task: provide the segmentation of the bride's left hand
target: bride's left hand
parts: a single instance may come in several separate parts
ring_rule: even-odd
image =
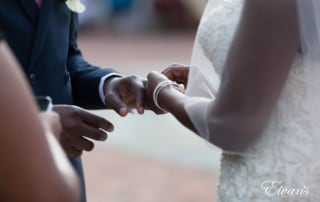
[[[171,80],[174,81],[179,84],[183,84],[185,88],[187,87],[189,71],[189,66],[184,65],[180,64],[173,64],[171,65],[162,71],[162,73],[166,76]]]

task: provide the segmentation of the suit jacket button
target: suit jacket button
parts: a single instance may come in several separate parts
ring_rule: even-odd
[[[31,85],[33,85],[37,83],[37,79],[35,74],[31,74],[30,73],[29,78]]]

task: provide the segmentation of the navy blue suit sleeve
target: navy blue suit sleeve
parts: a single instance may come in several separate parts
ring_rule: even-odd
[[[72,88],[74,104],[85,108],[92,109],[97,109],[105,107],[100,98],[98,89],[101,78],[106,75],[115,72],[113,69],[107,68],[103,69],[92,65],[87,62],[83,57],[80,50],[77,45],[78,22],[78,18],[77,14],[72,14],[71,18],[70,29],[70,37],[68,55],[67,67],[71,77]]]

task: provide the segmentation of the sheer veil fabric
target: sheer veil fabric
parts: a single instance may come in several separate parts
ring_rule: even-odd
[[[207,124],[207,109],[208,105],[215,97],[220,81],[219,77],[216,72],[212,64],[208,58],[205,54],[203,49],[200,43],[198,33],[197,33],[193,48],[190,69],[188,81],[188,85],[186,91],[186,95],[191,97],[196,98],[191,102],[186,103],[185,108],[191,120],[200,136],[208,140],[209,138],[209,130]],[[207,14],[212,7],[214,3],[217,3],[217,0],[209,0],[202,16],[200,24],[201,22],[206,20]]]
[[[297,4],[297,10],[299,22],[299,26],[301,42],[301,52],[303,65],[306,67],[309,67],[305,70],[311,79],[315,70],[320,71],[320,0],[296,0]],[[310,123],[313,135],[318,131],[315,128],[316,124],[318,124],[318,119],[319,115],[316,110],[312,110],[313,109],[319,109],[320,105],[315,99],[312,99],[314,94],[320,92],[320,84],[319,80],[311,82],[314,83],[307,90],[310,105],[308,106],[311,108],[312,124]]]

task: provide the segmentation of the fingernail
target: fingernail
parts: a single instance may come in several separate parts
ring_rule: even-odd
[[[101,135],[99,139],[101,141],[107,140],[106,139],[106,135]]]
[[[126,116],[127,110],[127,109],[123,107],[123,108],[120,109],[120,114],[124,116],[125,114]]]
[[[141,115],[142,114],[144,113],[144,108],[143,107],[139,107],[138,111]]]
[[[114,127],[112,126],[113,127],[107,126],[108,129],[104,131],[107,132],[113,132],[114,131]]]
[[[114,130],[114,125],[112,128],[111,127],[109,132],[113,132]]]

